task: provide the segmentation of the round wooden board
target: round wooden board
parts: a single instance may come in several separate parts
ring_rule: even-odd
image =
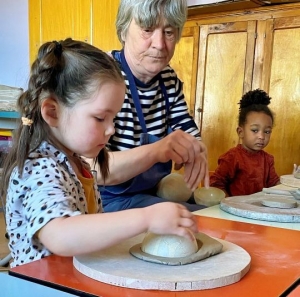
[[[226,198],[222,200],[220,204],[220,208],[226,212],[238,216],[252,219],[268,221],[290,223],[300,223],[300,204],[294,199],[291,196],[275,195],[259,193],[258,194],[242,196],[235,196]],[[264,206],[261,202],[267,200],[265,199],[277,201],[279,198],[283,199],[287,202],[296,203],[296,207],[292,208],[277,208]]]
[[[185,291],[192,290],[199,290],[216,288],[232,284],[238,282],[249,271],[251,259],[250,255],[242,248],[230,242],[219,239],[216,239],[224,245],[221,253],[203,260],[191,264],[176,266],[171,266],[147,262],[134,257],[129,253],[129,249],[136,244],[141,243],[145,235],[141,234],[120,244],[100,252],[73,257],[73,262],[74,266],[77,270],[85,275],[98,281],[117,286],[145,290]]]

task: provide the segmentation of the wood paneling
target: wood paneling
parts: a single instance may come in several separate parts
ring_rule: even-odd
[[[193,116],[195,115],[195,105],[196,95],[194,86],[195,86],[197,78],[197,65],[198,53],[199,31],[199,27],[194,27],[192,28],[186,28],[183,30],[181,39],[179,43],[177,44],[174,55],[170,63],[170,64],[175,70],[178,76],[183,83],[183,87],[186,101],[188,106],[190,115]]]
[[[300,3],[290,4],[236,11],[194,15],[187,21],[186,28],[200,27],[198,58],[193,60],[194,65],[198,65],[197,80],[191,91],[196,90],[195,113],[195,120],[201,130],[203,139],[208,147],[209,159],[209,169],[214,170],[217,164],[217,160],[220,155],[239,142],[236,133],[238,110],[238,103],[242,95],[250,89],[260,88],[269,93],[272,98],[270,107],[275,113],[275,124],[270,142],[265,150],[274,155],[276,171],[279,175],[290,174],[294,163],[300,164],[299,148],[300,144],[300,134],[296,132],[300,124],[300,77],[300,56],[299,51],[300,41]]]
[[[115,26],[115,22],[118,8],[120,0],[105,0],[107,1],[99,0],[97,1],[93,0],[92,19],[93,32],[92,37],[92,44],[100,48],[105,51],[110,51],[116,49],[121,49],[121,44],[118,39]]]
[[[276,167],[282,172],[288,174],[292,173],[294,163],[300,164],[300,138],[299,134],[300,120],[300,52],[300,15],[298,18],[298,24],[295,24],[294,20],[287,18],[274,23],[274,28],[272,32],[273,37],[271,50],[269,54],[272,58],[269,66],[269,77],[268,87],[270,95],[273,98],[270,107],[274,111],[276,116],[275,121],[275,126],[272,134],[271,141],[266,150],[275,156]]]
[[[238,111],[238,103],[245,90],[251,89],[251,79],[253,70],[254,40],[255,23],[251,22],[234,22],[230,23],[205,25],[200,26],[201,35],[199,44],[198,79],[196,98],[196,111],[198,111],[195,118],[201,130],[202,137],[208,148],[208,153],[209,169],[214,170],[217,165],[217,157],[238,143],[238,137],[236,132]]]
[[[275,166],[279,175],[290,174],[294,163],[300,164],[299,148],[300,144],[300,133],[296,130],[300,125],[300,88],[299,74],[300,70],[300,3],[253,8],[230,11],[193,14],[186,23],[182,38],[176,48],[175,55],[171,62],[179,77],[184,83],[184,90],[190,113],[194,117],[209,151],[209,170],[215,170],[218,156],[237,144],[238,140],[235,130],[237,125],[238,103],[243,93],[251,89],[262,88],[273,97],[271,107],[276,114],[275,125],[270,143],[266,149],[275,156]],[[30,46],[31,62],[37,53],[37,49],[44,41],[61,39],[68,36],[89,42],[106,51],[121,48],[115,32],[115,20],[119,0],[29,0]]]
[[[29,29],[30,61],[32,62],[36,57],[38,48],[45,42],[55,40],[62,40],[69,37],[90,43],[106,51],[113,49],[117,49],[121,47],[116,35],[115,22],[119,0],[33,0],[29,0]]]
[[[229,11],[241,9],[249,9],[253,8],[258,7],[264,4],[263,1],[257,0],[236,0],[232,1],[228,0],[230,1],[215,1],[215,3],[212,3],[208,5],[201,5],[190,7],[188,13],[189,17],[191,17],[198,14],[208,13],[221,12]]]
[[[38,48],[45,42],[55,40],[62,40],[70,37],[76,40],[80,40],[88,42],[91,42],[91,0],[29,0],[29,16],[30,60],[33,61],[36,57]]]

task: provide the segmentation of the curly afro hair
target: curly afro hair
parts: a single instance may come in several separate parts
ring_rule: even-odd
[[[248,113],[253,112],[262,112],[271,117],[273,124],[274,122],[274,115],[273,113],[268,106],[271,102],[271,98],[265,91],[258,89],[254,90],[251,90],[244,94],[238,104],[240,105],[239,110],[238,124],[239,126],[243,126],[245,124]]]

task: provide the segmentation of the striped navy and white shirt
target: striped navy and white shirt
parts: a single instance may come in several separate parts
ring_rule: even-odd
[[[156,76],[147,84],[140,81],[135,78],[136,85],[147,129],[147,133],[162,138],[167,134],[168,125],[173,131],[180,129],[191,134],[200,140],[201,139],[199,131],[192,117],[189,115],[187,105],[184,98],[183,89],[183,85],[172,68],[168,66],[162,70],[161,75],[169,98],[169,105],[168,118],[166,111],[166,102],[159,84],[159,80]],[[115,133],[110,139],[108,145],[109,150],[114,151],[124,150],[140,146],[140,136],[143,132],[138,118],[137,113],[131,94],[128,80],[124,71],[122,70],[126,86],[126,90],[125,99],[121,110],[117,115],[114,121],[115,125]]]

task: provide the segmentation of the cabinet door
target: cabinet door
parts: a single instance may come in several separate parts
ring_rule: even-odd
[[[191,27],[183,29],[182,36],[179,42],[176,46],[175,52],[173,57],[170,63],[170,65],[176,72],[179,78],[183,83],[183,89],[185,97],[189,110],[190,115],[194,117],[195,105],[196,88],[197,72],[198,51],[199,35],[199,27]]]
[[[252,88],[253,61],[254,57],[256,30],[256,21],[241,21],[237,22],[204,25],[200,26],[199,52],[197,82],[195,119],[201,130],[202,138],[208,149],[208,156],[209,170],[213,171],[216,167],[218,157],[232,147],[237,145],[239,140],[236,132],[238,117],[239,101],[244,93]]]
[[[258,38],[263,40],[259,43],[264,45],[257,49],[257,54],[255,58],[255,73],[259,73],[254,79],[255,86],[260,86],[269,93],[272,98],[270,107],[275,114],[275,123],[270,142],[265,150],[274,155],[275,159],[275,166],[276,170],[279,175],[288,174],[292,173],[294,163],[300,165],[300,135],[299,131],[300,123],[300,42],[300,16],[282,17],[258,22]]]

